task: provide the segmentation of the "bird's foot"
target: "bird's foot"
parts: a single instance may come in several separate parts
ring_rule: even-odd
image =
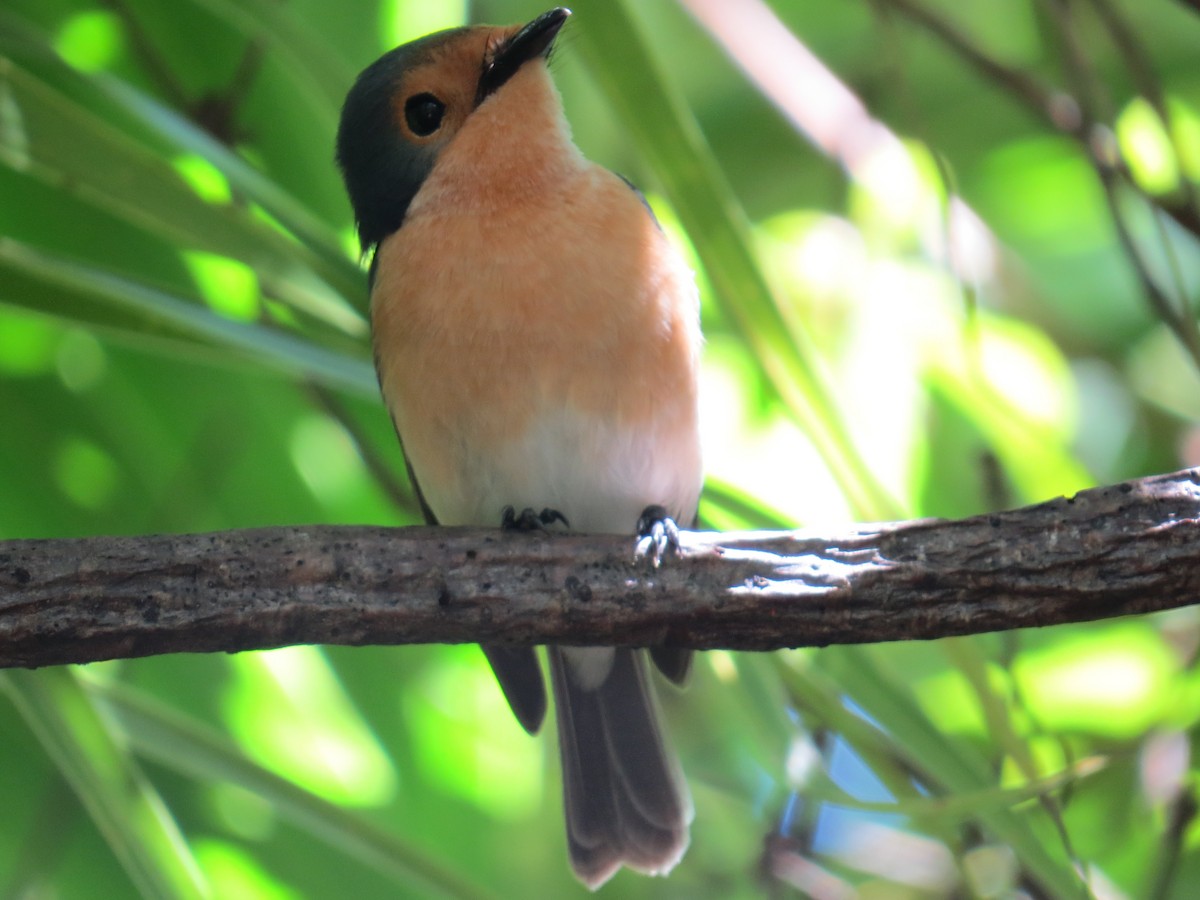
[[[678,525],[663,506],[655,504],[645,507],[637,523],[637,542],[636,553],[639,558],[646,558],[650,560],[654,568],[658,568],[669,553],[679,554],[681,549]]]
[[[557,510],[545,508],[538,512],[529,507],[524,508],[518,515],[512,505],[507,505],[502,510],[502,516],[501,527],[508,530],[531,531],[539,530],[544,532],[550,524],[558,522],[569,528],[569,523],[566,517]]]

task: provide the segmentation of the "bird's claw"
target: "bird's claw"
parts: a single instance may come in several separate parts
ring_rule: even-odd
[[[657,504],[646,507],[639,518],[637,525],[637,540],[636,553],[639,559],[649,559],[654,568],[658,568],[669,553],[679,554],[681,550],[679,528],[674,520],[663,506]]]
[[[570,527],[568,520],[560,511],[549,508],[545,508],[538,512],[528,506],[518,514],[513,506],[507,505],[502,510],[502,516],[501,527],[505,529],[524,531],[547,530],[548,526],[556,522],[561,522],[565,527]]]

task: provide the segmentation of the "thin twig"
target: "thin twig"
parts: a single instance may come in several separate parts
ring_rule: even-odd
[[[1089,0],[1104,25],[1133,79],[1139,92],[1153,108],[1171,144],[1177,163],[1183,159],[1185,154],[1179,131],[1172,127],[1172,117],[1164,91],[1153,61],[1140,38],[1128,21],[1110,0]],[[1190,179],[1181,173],[1179,184],[1183,198],[1179,206],[1187,209],[1193,217],[1200,215],[1195,186]]]
[[[1067,65],[1068,75],[1076,90],[1075,94],[1051,91],[1026,74],[994,60],[961,31],[938,17],[916,0],[872,0],[896,10],[937,37],[987,77],[1048,119],[1053,125],[1080,141],[1102,184],[1122,249],[1129,259],[1151,309],[1176,336],[1200,371],[1200,331],[1188,312],[1190,305],[1182,296],[1176,305],[1157,283],[1142,252],[1124,220],[1118,199],[1117,182],[1133,191],[1156,212],[1161,210],[1199,239],[1200,217],[1188,204],[1162,202],[1146,194],[1130,177],[1126,168],[1110,148],[1109,127],[1099,108],[1109,104],[1092,73],[1091,62],[1075,37],[1067,5],[1063,0],[1044,0]]]
[[[1171,896],[1174,888],[1178,886],[1178,878],[1183,852],[1183,845],[1198,812],[1197,800],[1191,785],[1185,785],[1174,799],[1168,804],[1166,827],[1162,835],[1155,864],[1151,868],[1150,885],[1145,895],[1150,900],[1158,900]]]
[[[1003,64],[986,53],[962,31],[941,18],[915,0],[872,0],[895,10],[936,37],[992,82],[1000,86],[1028,107],[1049,120],[1056,128],[1082,139],[1086,138],[1081,129],[1077,100],[1068,94],[1052,89],[1033,76]]]
[[[1188,316],[1186,297],[1180,296],[1175,303],[1158,283],[1142,250],[1125,220],[1118,193],[1121,185],[1135,187],[1114,148],[1107,150],[1102,144],[1112,144],[1108,123],[1112,117],[1111,103],[1089,55],[1078,39],[1076,25],[1072,17],[1071,4],[1065,0],[1040,0],[1055,28],[1055,37],[1062,50],[1061,54],[1067,79],[1074,85],[1076,96],[1080,98],[1080,108],[1084,130],[1092,136],[1087,157],[1102,185],[1120,244],[1135,272],[1147,302],[1158,317],[1173,333],[1191,357],[1195,367],[1200,371],[1200,334],[1193,319]]]
[[[187,108],[188,98],[181,81],[177,78],[153,39],[142,25],[134,12],[125,0],[101,0],[123,23],[129,36],[134,52],[140,60],[150,78],[172,106],[181,110]]]
[[[1092,136],[1084,124],[1079,108],[1079,99],[1068,93],[1050,88],[1038,80],[991,57],[960,30],[942,20],[916,0],[871,0],[892,8],[942,41],[950,49],[992,81],[1050,123],[1055,128],[1076,138],[1087,148]],[[1200,215],[1188,205],[1161,198],[1151,198],[1134,186],[1150,203],[1159,207],[1184,229],[1200,240]],[[1200,0],[1182,0],[1199,9]]]

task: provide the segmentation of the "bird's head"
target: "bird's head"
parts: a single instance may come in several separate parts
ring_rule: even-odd
[[[344,103],[337,138],[337,158],[351,202],[364,252],[400,227],[411,203],[443,151],[482,104],[498,92],[528,63],[545,60],[570,10],[556,7],[523,26],[500,27],[486,26],[463,27],[436,33],[396,48],[375,61],[360,74]]]

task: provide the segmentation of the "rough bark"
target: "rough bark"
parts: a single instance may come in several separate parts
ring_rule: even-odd
[[[1200,471],[1189,470],[1087,491],[1027,508],[958,521],[926,520],[864,526],[833,535],[798,532],[684,533],[683,553],[656,570],[635,556],[632,537],[509,533],[494,530],[315,526],[167,536],[0,541],[0,667],[29,667],[176,652],[234,651],[306,643],[358,645],[443,642],[651,644],[758,650],[809,645],[918,639],[1072,622],[1166,609],[1194,603],[1200,584]]]

